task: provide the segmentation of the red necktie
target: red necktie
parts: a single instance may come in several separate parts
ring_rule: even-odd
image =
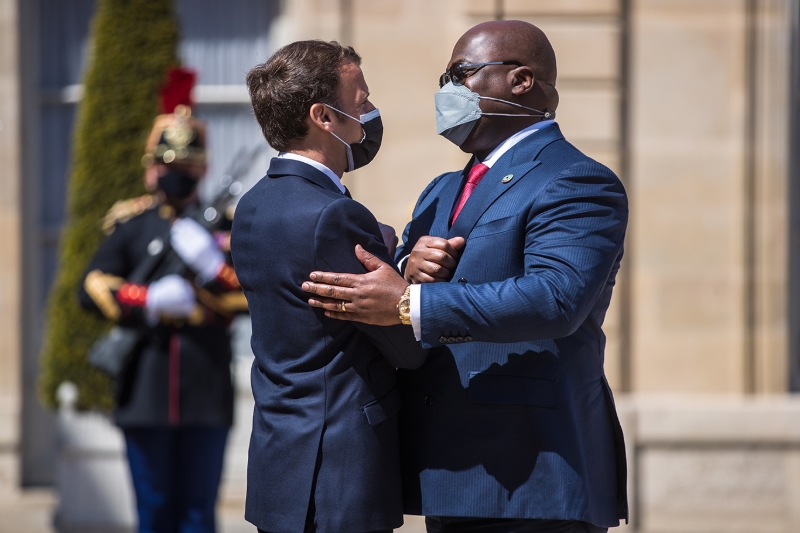
[[[490,168],[481,162],[472,167],[469,173],[467,181],[464,186],[461,196],[454,211],[452,218],[451,225],[454,224],[460,212],[475,188]]]

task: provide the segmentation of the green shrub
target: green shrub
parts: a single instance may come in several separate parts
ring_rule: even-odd
[[[146,136],[158,111],[158,90],[169,67],[178,64],[177,54],[178,32],[171,0],[98,0],[92,27],[93,41],[84,81],[85,93],[79,108],[73,136],[72,165],[67,198],[67,219],[60,241],[59,270],[49,298],[46,320],[47,328],[41,359],[40,391],[43,402],[53,408],[56,404],[56,390],[63,381],[71,381],[79,387],[78,408],[108,410],[112,407],[112,382],[104,375],[87,364],[86,353],[95,340],[110,327],[108,321],[79,307],[76,292],[87,265],[104,236],[98,223],[115,201],[144,193],[141,160]]]

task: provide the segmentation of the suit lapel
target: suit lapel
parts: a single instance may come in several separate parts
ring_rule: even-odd
[[[497,161],[476,187],[461,211],[456,221],[447,234],[448,238],[459,236],[466,238],[482,215],[497,199],[508,191],[534,169],[542,163],[535,159],[544,147],[555,141],[563,138],[557,125],[555,124],[533,134],[523,140]]]
[[[438,195],[438,199],[440,207],[437,211],[437,215],[431,228],[430,234],[434,236],[447,236],[450,228],[449,223],[453,209],[458,198],[463,184],[474,162],[474,157],[472,157],[464,169],[459,173],[455,173],[449,177]]]
[[[408,233],[404,240],[404,247],[409,251],[413,248],[420,237],[427,235],[445,238],[449,230],[448,221],[448,215],[445,211],[450,208],[457,193],[464,173],[457,171],[443,176],[424,197],[415,208],[413,218],[408,227]]]

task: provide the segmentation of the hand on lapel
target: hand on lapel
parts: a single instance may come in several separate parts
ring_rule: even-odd
[[[465,244],[465,239],[461,236],[448,239],[430,236],[423,236],[417,242],[410,254],[406,264],[405,273],[405,280],[413,284],[417,284],[451,280],[458,263],[461,252]]]

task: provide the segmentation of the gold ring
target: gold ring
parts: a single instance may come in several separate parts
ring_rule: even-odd
[[[346,312],[346,302],[342,301],[340,305],[341,309],[342,312]]]

